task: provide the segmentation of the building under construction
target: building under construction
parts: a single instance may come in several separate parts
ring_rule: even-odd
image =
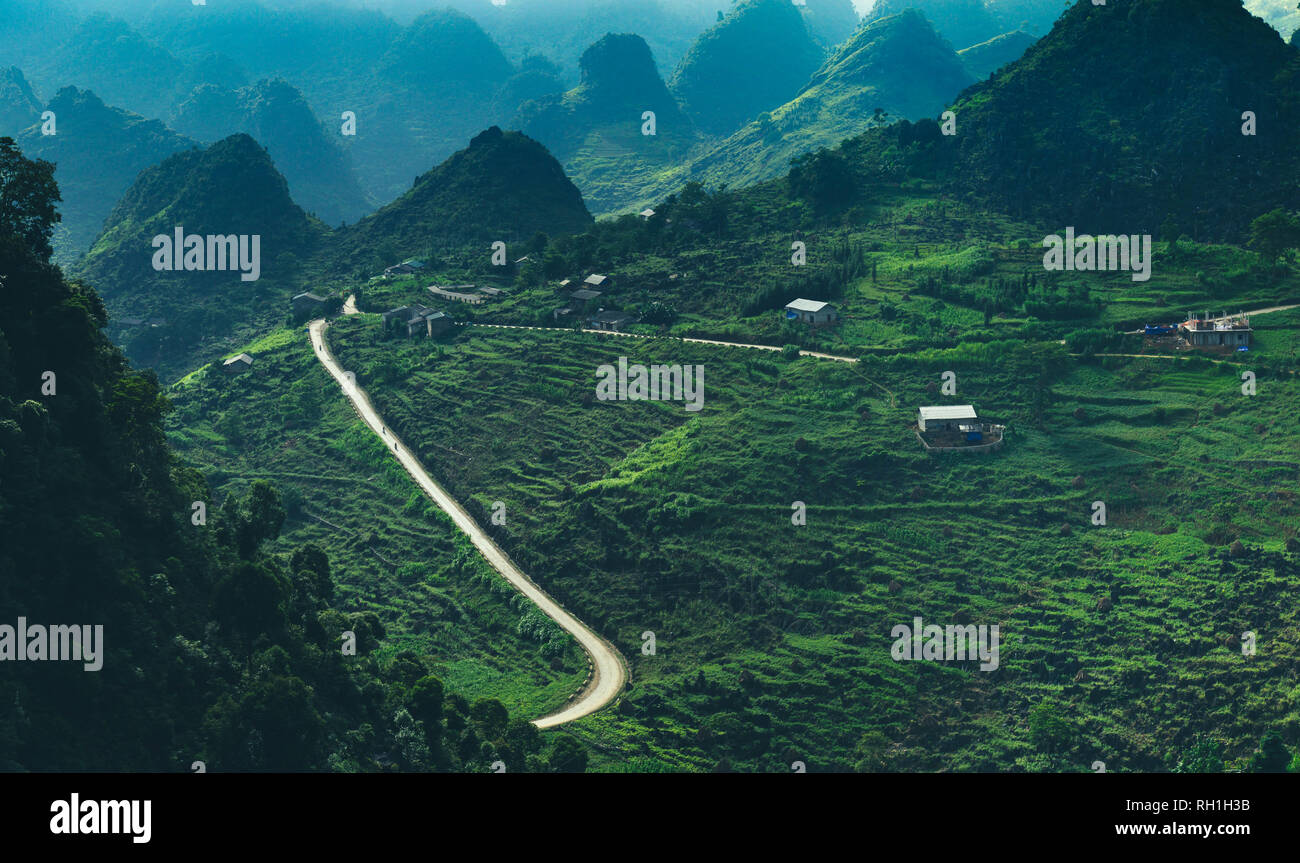
[[[1192,347],[1218,347],[1235,348],[1249,346],[1252,331],[1247,317],[1242,312],[1235,315],[1224,314],[1216,318],[1210,317],[1208,313],[1203,317],[1195,318],[1189,312],[1188,319],[1178,327],[1179,334]]]

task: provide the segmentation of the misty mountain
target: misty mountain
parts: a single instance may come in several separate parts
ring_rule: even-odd
[[[903,118],[914,120],[936,116],[976,79],[965,68],[946,40],[942,39],[918,10],[908,9],[899,14],[874,20],[860,28],[817,72],[795,98],[743,127],[693,166],[692,175],[709,183],[747,184],[784,175],[792,158],[819,148],[832,146],[873,126]]]
[[[811,34],[824,48],[829,51],[851,36],[862,21],[851,0],[806,0],[806,5],[798,7]]]
[[[174,112],[169,123],[180,132],[207,143],[241,132],[249,134],[265,147],[288,182],[294,200],[329,224],[355,220],[373,209],[360,187],[349,156],[343,151],[338,133],[327,132],[297,88],[278,78],[234,91],[210,84],[199,86]]]
[[[162,123],[107,104],[91,91],[68,87],[59,91],[46,107],[55,114],[55,135],[44,135],[39,126],[29,126],[15,138],[28,158],[39,158],[56,163],[55,177],[62,194],[62,221],[55,230],[55,258],[63,262],[71,261],[89,247],[120,197],[142,170],[179,151],[195,147],[197,142],[169,129]]]
[[[42,105],[20,70],[12,66],[0,71],[0,136],[16,137],[19,132],[39,120],[42,109]]]
[[[802,88],[824,59],[824,53],[808,30],[798,9],[786,0],[741,0],[725,17],[696,41],[673,75],[669,85],[695,123],[709,134],[727,135],[748,120],[789,100]]]
[[[686,117],[660,77],[649,47],[639,35],[609,33],[585,51],[579,64],[583,74],[578,88],[523,105],[516,124],[528,135],[545,145],[565,166],[590,207],[597,213],[626,208],[646,201],[648,178],[678,169],[700,137],[692,122]],[[654,134],[649,134],[643,118],[646,111],[654,113]]]
[[[67,85],[92,90],[107,102],[149,117],[164,117],[174,95],[174,85],[184,71],[184,64],[163,47],[143,36],[121,19],[97,12],[83,19],[68,36],[59,39],[48,55],[25,68],[33,84],[49,93]]]

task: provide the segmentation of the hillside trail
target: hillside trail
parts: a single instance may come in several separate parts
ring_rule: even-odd
[[[544,729],[564,724],[595,712],[612,702],[623,690],[627,680],[626,663],[615,647],[597,634],[548,595],[514,564],[507,555],[482,529],[461,505],[428,474],[418,460],[378,415],[365,392],[350,380],[326,344],[324,334],[328,324],[323,318],[310,322],[309,329],[313,351],[324,367],[340,385],[361,418],[397,459],[421,488],[454,522],[495,570],[562,628],[573,636],[588,656],[591,672],[587,685],[563,709],[532,721],[538,727]]]

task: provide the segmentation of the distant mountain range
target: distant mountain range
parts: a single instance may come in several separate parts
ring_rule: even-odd
[[[914,120],[937,116],[962,90],[976,81],[946,41],[939,37],[924,16],[914,8],[899,14],[874,20],[862,27],[834,53],[791,100],[750,122],[692,165],[692,176],[713,184],[742,185],[783,175],[793,157],[819,148],[832,146],[869,128],[901,118]]]
[[[197,146],[197,142],[167,128],[163,123],[105,104],[94,92],[68,87],[58,92],[45,107],[54,114],[54,135],[45,135],[40,125],[31,125],[17,133],[16,140],[28,158],[39,158],[56,163],[55,177],[62,193],[62,221],[56,228],[55,239],[56,259],[68,263],[86,250],[103,228],[105,219],[141,171],[180,151]]]
[[[248,134],[264,145],[285,177],[296,202],[332,226],[357,219],[374,208],[361,189],[350,156],[343,150],[338,133],[326,131],[298,89],[278,78],[234,91],[211,84],[200,85],[174,111],[169,122],[176,130],[203,142],[215,141],[241,131]]]

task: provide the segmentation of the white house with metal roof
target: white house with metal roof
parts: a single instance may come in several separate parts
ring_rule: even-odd
[[[838,316],[836,308],[827,302],[798,298],[787,304],[784,308],[784,317],[789,320],[796,320],[816,326],[828,324],[834,322]]]
[[[970,405],[952,405],[950,406],[921,406],[918,411],[918,429],[923,432],[948,430],[957,431],[964,431],[963,426],[973,426],[979,422],[975,409]]]

